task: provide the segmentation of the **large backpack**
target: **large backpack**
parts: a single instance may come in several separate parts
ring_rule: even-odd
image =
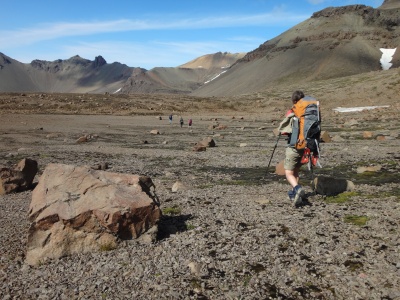
[[[307,96],[300,100],[293,106],[293,110],[295,115],[293,122],[293,126],[292,133],[290,139],[290,146],[297,149],[303,149],[308,148],[311,153],[318,155],[319,151],[319,146],[321,131],[321,119],[319,107],[319,101],[309,96]]]

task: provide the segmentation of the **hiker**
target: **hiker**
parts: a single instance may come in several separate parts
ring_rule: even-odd
[[[192,121],[191,117],[188,121],[188,126],[190,129],[192,125]]]
[[[295,207],[299,206],[302,202],[305,195],[305,192],[303,188],[299,183],[299,172],[300,168],[303,164],[308,163],[315,165],[317,161],[319,152],[318,141],[319,143],[320,124],[319,102],[310,97],[305,98],[303,91],[295,91],[292,95],[291,99],[293,104],[292,108],[288,111],[284,120],[280,126],[280,134],[288,133],[288,143],[285,154],[284,166],[286,178],[292,189],[287,192],[289,197]],[[310,129],[305,132],[305,123],[309,122],[308,117],[315,118]],[[316,135],[311,140],[309,137],[311,132]],[[306,111],[310,106],[311,112]],[[290,128],[288,129],[288,123]]]
[[[172,124],[173,115],[171,113],[169,116],[169,124]]]
[[[180,126],[182,129],[184,122],[184,121],[181,115],[180,120]]]

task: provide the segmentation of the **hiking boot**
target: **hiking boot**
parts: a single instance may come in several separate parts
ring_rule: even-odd
[[[304,190],[301,186],[302,185],[296,185],[298,186],[294,187],[293,191],[295,194],[294,200],[293,202],[293,206],[296,207],[300,206],[305,195],[305,191]]]
[[[288,192],[288,196],[290,201],[294,201],[295,197],[295,192],[293,190],[289,190]]]

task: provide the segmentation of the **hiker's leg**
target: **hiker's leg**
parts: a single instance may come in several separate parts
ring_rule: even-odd
[[[294,170],[285,170],[285,172],[286,178],[289,184],[294,188],[298,183],[299,178],[297,173],[296,175]]]
[[[299,180],[299,176],[300,162],[301,156],[299,152],[295,149],[288,147],[287,149],[286,147],[284,166],[286,178],[288,182],[293,188],[298,185]]]

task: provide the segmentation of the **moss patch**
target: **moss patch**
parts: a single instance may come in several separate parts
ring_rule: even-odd
[[[350,215],[346,215],[344,218],[344,222],[359,226],[363,226],[366,225],[366,224],[369,219],[367,216]]]
[[[171,207],[167,207],[163,209],[162,208],[162,213],[168,215],[177,215],[181,213],[181,208],[180,208],[177,206],[173,206]]]
[[[345,203],[351,200],[351,198],[358,195],[358,193],[354,192],[344,192],[340,194],[339,195],[326,197],[325,200],[326,203],[339,203],[337,204]]]

